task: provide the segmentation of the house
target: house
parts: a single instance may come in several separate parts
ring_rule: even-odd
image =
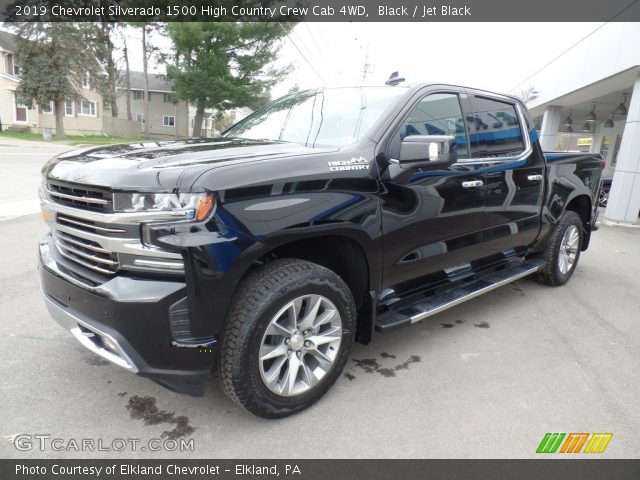
[[[172,85],[163,75],[149,74],[148,90],[149,96],[149,109],[148,118],[144,117],[144,106],[145,84],[143,72],[130,71],[131,105],[132,120],[140,124],[140,132],[144,132],[144,122],[148,123],[150,137],[185,137],[189,136],[188,123],[189,108],[185,101],[174,102]],[[117,98],[118,118],[127,119],[126,94],[125,88],[119,88]]]
[[[10,129],[35,133],[39,133],[48,128],[55,133],[54,101],[50,101],[39,106],[27,106],[19,102],[15,92],[20,82],[20,67],[15,61],[14,55],[15,47],[15,35],[0,30],[0,53],[2,57],[0,68],[0,119],[3,129]],[[132,129],[129,122],[115,122],[104,114],[102,95],[94,88],[94,81],[88,74],[84,76],[81,88],[76,98],[66,100],[64,107],[64,121],[65,133],[73,135],[126,135],[127,131]]]
[[[21,104],[17,101],[16,90],[20,81],[19,77],[20,73],[19,66],[15,64],[13,53],[15,46],[14,35],[0,30],[0,124],[3,129],[11,128],[29,131],[31,126],[38,123],[38,111]]]
[[[223,111],[224,115],[222,120],[216,120],[216,111],[209,110],[205,111],[201,129],[201,136],[206,137],[213,137],[220,134],[220,132],[251,114],[253,110],[247,107],[240,107]],[[189,134],[192,135],[195,121],[196,108],[193,106],[189,106]]]
[[[143,72],[131,71],[129,76],[130,90],[131,120],[127,120],[127,99],[126,90],[122,87],[117,89],[117,118],[112,117],[111,112],[105,108],[102,96],[94,87],[94,80],[86,74],[82,86],[76,98],[65,101],[64,122],[65,133],[72,135],[111,135],[129,137],[138,137],[144,135],[144,123],[148,123],[148,136],[152,138],[165,138],[188,137],[192,135],[195,112],[195,108],[182,101],[174,101],[171,82],[162,75],[150,73],[148,82],[149,106],[148,118],[145,118],[145,78]],[[21,104],[16,98],[16,90],[20,82],[20,67],[14,62],[15,35],[0,30],[0,117],[1,128],[39,133],[48,128],[55,134],[55,119],[53,102],[31,107]],[[225,112],[225,119],[221,122],[215,122],[215,112],[206,112],[201,133],[206,136],[212,136],[251,113],[249,108],[237,108]]]

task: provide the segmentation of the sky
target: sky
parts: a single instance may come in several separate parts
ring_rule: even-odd
[[[602,23],[397,23],[319,23],[305,22],[297,25],[289,37],[283,40],[278,65],[292,64],[293,72],[271,92],[275,99],[297,84],[301,89],[333,85],[374,84],[382,85],[392,71],[398,71],[408,82],[433,81],[457,84],[500,92],[516,93],[515,88],[548,62],[597,29]],[[141,70],[142,58],[138,31],[131,31],[127,34],[132,68]],[[170,43],[157,37],[153,40],[164,49],[170,49]],[[363,81],[364,63],[370,64]],[[162,66],[154,66],[155,71],[162,72]]]

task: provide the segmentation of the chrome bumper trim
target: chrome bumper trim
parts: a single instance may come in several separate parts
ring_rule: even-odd
[[[52,318],[63,327],[71,332],[78,341],[89,350],[111,362],[132,372],[137,373],[138,369],[116,339],[87,322],[55,302],[43,291],[43,296],[45,300],[47,308]],[[92,334],[108,340],[115,348],[115,353],[99,346],[91,340]],[[92,333],[82,332],[81,326]]]

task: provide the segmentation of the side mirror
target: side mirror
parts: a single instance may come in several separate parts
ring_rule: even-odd
[[[401,144],[399,159],[400,164],[408,164],[441,165],[454,163],[457,159],[456,146],[454,136],[448,135],[412,135],[404,138]]]

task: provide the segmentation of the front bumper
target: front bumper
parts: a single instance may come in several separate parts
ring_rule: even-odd
[[[172,390],[193,395],[202,395],[214,360],[214,341],[203,348],[189,348],[177,347],[172,335],[170,316],[170,308],[177,304],[184,304],[186,289],[184,281],[116,276],[97,286],[86,285],[66,272],[48,235],[41,241],[39,249],[39,265],[41,285],[46,305],[51,315],[60,325],[69,330],[86,348],[108,360],[132,372],[151,379]]]

